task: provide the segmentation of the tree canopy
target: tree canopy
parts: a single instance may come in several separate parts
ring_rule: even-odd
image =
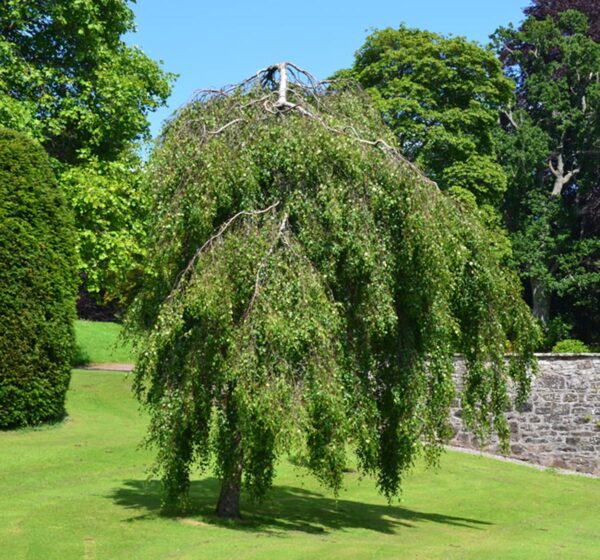
[[[589,24],[588,35],[596,41],[600,41],[600,4],[595,0],[533,0],[532,5],[525,9],[525,14],[539,20],[543,20],[549,17],[557,21],[562,13],[568,10],[575,10],[585,15]]]
[[[138,48],[126,45],[121,35],[134,29],[133,14],[126,0],[61,0],[50,2],[43,0],[7,0],[0,14],[0,119],[6,126],[31,133],[42,142],[51,156],[64,163],[75,163],[90,154],[106,161],[116,159],[131,143],[148,135],[147,113],[163,104],[169,93],[168,76]]]
[[[521,296],[518,279],[501,265],[486,230],[468,207],[447,196],[399,153],[396,141],[365,94],[348,84],[323,85],[289,62],[267,68],[232,90],[206,92],[177,112],[164,129],[150,163],[148,178],[153,199],[146,274],[127,320],[128,329],[139,341],[139,355],[134,374],[136,395],[151,413],[147,443],[157,448],[156,470],[165,484],[167,505],[183,503],[192,469],[213,466],[222,483],[217,513],[232,516],[239,514],[239,491],[242,483],[253,498],[262,498],[272,483],[276,459],[283,453],[297,451],[314,474],[336,492],[341,488],[348,443],[355,450],[361,471],[376,476],[379,488],[388,498],[398,493],[403,477],[421,450],[434,462],[451,433],[447,412],[456,394],[452,378],[454,352],[464,352],[467,367],[462,395],[465,419],[484,438],[495,430],[506,443],[509,434],[504,416],[509,378],[515,381],[521,398],[527,390],[538,331]]]
[[[139,154],[132,148],[120,156],[117,161],[105,162],[95,157],[80,165],[66,167],[61,176],[61,184],[73,210],[79,233],[77,237],[77,250],[80,274],[84,279],[84,286],[88,293],[97,294],[99,299],[105,303],[116,299],[119,304],[127,303],[128,294],[143,266],[145,252],[143,246],[145,234],[144,224],[148,207],[148,197],[142,183],[143,167]]]
[[[373,32],[356,54],[353,67],[336,75],[355,77],[372,96],[374,103],[396,135],[403,154],[416,163],[443,189],[458,188],[471,192],[476,198],[479,205],[499,209],[507,184],[506,176],[497,161],[494,134],[497,127],[499,110],[512,100],[512,83],[503,75],[501,66],[493,51],[461,37],[447,37],[427,31],[401,26],[397,29],[387,28]]]

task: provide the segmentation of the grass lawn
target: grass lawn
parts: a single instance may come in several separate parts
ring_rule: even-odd
[[[76,365],[83,365],[89,363],[128,363],[133,361],[132,350],[130,344],[124,344],[118,339],[121,327],[118,323],[77,320],[75,323],[75,329],[77,348]]]
[[[151,462],[151,453],[137,448],[144,433],[145,421],[131,397],[128,378],[123,373],[75,371],[68,399],[69,418],[63,424],[40,429],[0,433],[0,558],[9,560],[132,559],[362,559],[404,558],[413,559],[600,559],[600,480],[545,472],[477,456],[448,452],[438,473],[418,466],[405,482],[402,501],[390,507],[377,493],[371,480],[362,480],[354,473],[347,474],[346,489],[337,501],[301,470],[282,462],[270,500],[260,505],[243,504],[246,515],[243,523],[221,522],[212,516],[218,488],[212,476],[192,482],[193,506],[188,515],[174,519],[159,515],[159,486],[146,481],[145,467]]]

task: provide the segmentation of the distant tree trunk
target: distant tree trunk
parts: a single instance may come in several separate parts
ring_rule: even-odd
[[[580,173],[580,168],[577,168],[565,173],[565,167],[562,153],[559,153],[557,157],[557,164],[555,168],[551,159],[549,162],[549,167],[555,178],[551,195],[554,197],[560,197],[563,189],[576,175]]]
[[[533,315],[545,326],[547,325],[550,319],[550,295],[546,284],[542,281],[535,279],[531,279],[531,283],[533,306]]]

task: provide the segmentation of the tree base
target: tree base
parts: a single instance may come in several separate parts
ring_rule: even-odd
[[[241,484],[237,481],[228,481],[224,480],[222,483],[219,499],[217,504],[216,513],[217,517],[232,519],[238,519],[241,517],[240,512],[240,504]]]

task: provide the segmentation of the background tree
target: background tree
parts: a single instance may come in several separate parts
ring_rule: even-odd
[[[134,29],[133,14],[126,0],[5,0],[0,11],[0,125],[24,131],[39,140],[56,161],[61,175],[65,171],[69,188],[81,184],[83,191],[70,198],[78,217],[87,216],[86,221],[77,223],[80,233],[79,246],[87,249],[80,256],[82,274],[90,280],[88,288],[96,293],[102,285],[114,293],[118,288],[110,283],[124,273],[104,275],[106,245],[116,236],[124,240],[123,218],[127,219],[133,232],[139,229],[135,211],[126,217],[121,210],[114,223],[103,210],[118,199],[122,211],[127,205],[126,197],[136,188],[136,174],[141,164],[133,155],[137,150],[137,143],[149,137],[148,113],[163,104],[170,93],[169,76],[137,47],[128,46],[122,39],[123,34]],[[134,259],[138,241],[133,234],[130,239],[114,247],[107,268],[111,270]],[[119,175],[120,188],[93,188],[101,182],[109,185]],[[90,245],[95,238],[97,245]]]
[[[107,303],[117,297],[121,303],[125,303],[131,288],[143,265],[145,253],[143,246],[148,199],[147,193],[142,184],[143,166],[138,153],[130,149],[115,161],[106,162],[93,157],[81,165],[67,167],[62,173],[61,183],[73,209],[79,231],[77,247],[80,274],[85,280],[84,284],[87,291],[100,296],[100,301]]]
[[[502,157],[511,187],[506,196],[507,222],[513,234],[515,260],[529,288],[535,315],[548,327],[551,337],[564,337],[575,324],[576,335],[588,340],[600,327],[596,311],[600,302],[600,245],[590,211],[594,208],[590,195],[597,189],[600,157],[600,45],[589,36],[586,18],[582,13],[570,10],[542,20],[530,16],[520,28],[501,28],[494,37],[507,73],[516,81],[517,101],[513,109],[504,113],[505,134],[502,140]]]
[[[571,8],[584,14],[589,22],[588,34],[595,42],[600,42],[600,3],[594,0],[534,0],[533,5],[525,9],[526,14],[541,20],[551,17],[556,23],[559,19],[561,14]],[[583,201],[581,209],[583,213],[582,227],[588,236],[600,235],[600,181],[595,189],[589,189]],[[600,178],[600,166],[595,175]],[[588,326],[584,326],[578,330],[585,331]],[[594,306],[596,302],[591,301],[589,305]],[[579,305],[580,311],[585,306]]]
[[[72,217],[43,148],[23,134],[0,129],[0,263],[0,423],[0,430],[62,419],[65,413],[65,396],[70,381],[76,275]]]
[[[539,20],[543,20],[550,17],[557,23],[561,14],[570,9],[579,11],[587,17],[589,25],[588,31],[588,35],[598,43],[600,40],[600,4],[595,0],[533,0],[531,5],[524,10],[525,14]]]
[[[401,26],[397,29],[388,28],[374,32],[356,53],[353,67],[336,75],[354,77],[371,94],[375,105],[396,135],[403,154],[416,163],[444,190],[452,188],[466,190],[474,195],[478,204],[486,210],[491,218],[500,207],[507,184],[505,173],[497,161],[494,134],[499,119],[499,109],[511,101],[513,94],[512,83],[503,75],[501,66],[492,50],[480,46],[461,37],[445,37],[435,33]]]
[[[469,208],[446,196],[398,152],[394,139],[365,95],[349,87],[323,86],[289,62],[265,69],[237,88],[205,95],[181,109],[167,125],[152,157],[149,178],[153,195],[148,263],[141,291],[129,312],[128,330],[138,337],[140,351],[134,375],[137,396],[151,412],[148,442],[157,448],[156,470],[165,483],[167,504],[180,504],[186,495],[191,468],[213,465],[222,482],[217,514],[237,517],[242,483],[253,497],[261,498],[272,484],[276,458],[300,447],[310,470],[337,493],[342,483],[348,441],[355,449],[361,471],[374,475],[382,492],[389,497],[397,493],[403,476],[421,450],[434,461],[451,434],[447,411],[455,396],[452,377],[454,351],[464,352],[467,366],[462,397],[466,420],[484,438],[495,430],[506,443],[508,432],[504,415],[509,377],[516,382],[521,398],[527,389],[537,330],[521,295],[518,279],[500,265],[497,252],[490,246],[490,237]],[[504,361],[507,340],[514,352]]]

